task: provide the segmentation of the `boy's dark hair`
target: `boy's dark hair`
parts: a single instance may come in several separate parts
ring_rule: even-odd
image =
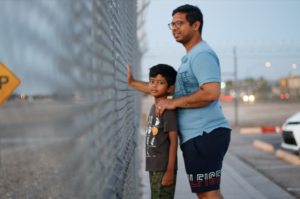
[[[175,84],[175,83],[177,72],[174,68],[168,65],[164,64],[159,64],[150,68],[149,77],[155,77],[159,74],[165,78],[168,84],[168,88],[169,87]]]
[[[191,27],[196,21],[198,21],[200,22],[200,26],[199,29],[200,35],[202,34],[203,20],[203,15],[201,11],[197,6],[194,6],[187,4],[184,5],[179,7],[174,10],[173,11],[172,16],[178,12],[185,13],[187,13],[186,18],[186,20],[190,23]]]

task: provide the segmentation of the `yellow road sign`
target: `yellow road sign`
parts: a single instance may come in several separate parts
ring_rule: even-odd
[[[7,68],[0,62],[0,106],[12,93],[18,86],[21,82],[19,78],[16,76]]]

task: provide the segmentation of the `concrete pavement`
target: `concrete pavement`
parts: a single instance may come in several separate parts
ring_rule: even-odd
[[[228,152],[225,157],[222,172],[221,187],[221,191],[225,199],[295,199],[289,193],[252,168],[230,153]],[[180,149],[178,149],[178,171],[176,189],[175,195],[175,199],[197,199],[196,194],[191,193],[188,180],[186,176],[182,154]],[[142,171],[142,199],[150,199],[151,197],[149,178],[148,172],[144,171],[145,165],[144,157],[141,167]]]

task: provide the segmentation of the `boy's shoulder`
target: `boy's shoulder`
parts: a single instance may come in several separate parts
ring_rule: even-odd
[[[153,115],[153,111],[155,114],[155,105],[153,104],[150,109],[149,112],[149,114],[150,116],[152,112]]]
[[[171,110],[167,109],[163,112],[162,117],[162,119],[176,119],[177,115],[175,110]]]
[[[176,119],[177,117],[176,111],[175,110],[171,110],[168,109],[164,110],[164,111],[161,117],[159,118],[163,121],[170,120],[176,120],[175,123],[176,121],[177,123],[177,119]],[[153,104],[150,109],[149,114],[149,116],[156,117],[155,112],[155,108],[156,108],[154,104]]]
[[[163,126],[164,132],[177,131],[178,131],[177,117],[176,112],[175,110],[165,110],[162,116]]]
[[[163,114],[163,115],[166,114],[176,114],[176,112],[177,111],[173,110],[166,109]]]

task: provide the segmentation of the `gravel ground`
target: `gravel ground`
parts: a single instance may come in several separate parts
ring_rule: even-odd
[[[62,177],[64,176],[64,169],[65,161],[68,156],[68,147],[60,145],[55,145],[37,149],[22,151],[17,153],[13,153],[2,156],[1,163],[2,163],[0,171],[0,198],[2,199],[25,198],[23,199],[32,198],[41,198],[45,199],[58,198],[64,198],[65,191],[64,180]],[[66,198],[72,198],[71,196]]]
[[[98,179],[104,179],[111,173],[104,173],[103,165],[96,160],[101,160],[101,153],[95,153],[96,149],[96,145],[87,145],[90,134],[78,138],[72,134],[77,126],[74,121],[70,120],[71,110],[78,107],[76,103],[60,102],[43,102],[39,101],[31,103],[27,101],[21,102],[10,101],[5,103],[0,110],[1,156],[0,181],[0,199],[45,199],[64,198],[68,199],[89,198],[97,198],[94,196],[104,189],[99,190],[103,181]]]

